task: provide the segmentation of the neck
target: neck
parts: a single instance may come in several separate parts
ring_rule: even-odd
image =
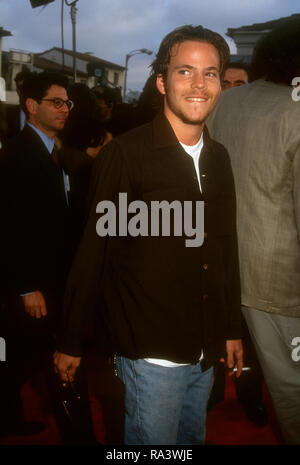
[[[178,140],[182,143],[186,145],[190,145],[191,146],[196,144],[199,140],[203,131],[204,123],[195,124],[185,123],[180,119],[173,115],[174,114],[169,115],[167,111],[165,111],[165,115],[171,125],[174,132]]]
[[[56,132],[54,131],[49,130],[42,126],[36,121],[31,118],[27,121],[31,124],[37,128],[37,129],[45,134],[52,139],[56,136]]]

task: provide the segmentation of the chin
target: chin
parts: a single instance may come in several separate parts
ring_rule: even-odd
[[[196,117],[192,118],[189,116],[183,115],[181,119],[185,124],[194,125],[199,125],[203,124],[206,118],[202,117]]]

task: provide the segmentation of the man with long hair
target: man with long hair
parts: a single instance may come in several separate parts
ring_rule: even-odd
[[[65,310],[59,351],[55,356],[56,367],[62,378],[73,377],[80,362],[84,332],[89,313],[94,308],[97,326],[96,332],[99,342],[109,341],[112,353],[117,354],[117,372],[125,387],[125,444],[201,444],[205,443],[206,406],[212,382],[213,367],[217,360],[227,352],[227,362],[232,371],[236,364],[239,376],[242,366],[242,355],[240,321],[240,294],[235,217],[235,192],[228,155],[223,147],[210,139],[205,127],[205,121],[215,105],[221,90],[221,77],[229,52],[226,42],[220,35],[201,26],[184,26],[174,30],[164,38],[152,67],[156,78],[156,85],[164,100],[164,111],[150,123],[114,139],[105,147],[95,163],[91,208],[85,231],[70,274],[65,297]],[[197,201],[205,203],[204,223],[205,231],[203,245],[191,248],[186,246],[187,228],[180,236],[171,228],[168,237],[160,230],[155,236],[149,236],[140,231],[135,237],[124,234],[98,237],[96,230],[98,203],[104,201],[115,202],[120,193],[126,194],[130,201],[141,200],[147,206],[149,225],[153,202],[177,202],[184,207],[186,202],[192,205],[188,221],[195,217]],[[117,213],[121,223],[124,219],[121,209]]]

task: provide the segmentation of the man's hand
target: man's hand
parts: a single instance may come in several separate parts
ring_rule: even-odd
[[[81,357],[75,357],[59,352],[55,352],[53,357],[54,361],[54,368],[55,372],[59,374],[62,381],[66,382],[69,381],[73,381],[76,372],[79,366],[81,361]]]
[[[45,301],[43,295],[40,291],[36,291],[29,294],[22,296],[23,303],[25,308],[25,311],[30,314],[31,317],[39,319],[47,315],[47,310]]]
[[[243,362],[243,348],[241,339],[238,340],[227,340],[226,343],[227,361],[226,359],[227,367],[232,371],[229,373],[231,377],[232,376],[234,367],[236,366],[237,370],[236,374],[236,378],[240,376],[242,372]]]
[[[113,139],[112,135],[110,132],[106,131],[105,137],[103,143],[101,144],[96,147],[87,147],[86,152],[90,157],[95,158],[98,154],[103,146],[105,145]]]

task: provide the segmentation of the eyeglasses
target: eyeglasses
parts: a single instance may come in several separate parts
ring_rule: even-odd
[[[69,100],[64,100],[60,98],[54,98],[50,99],[44,98],[40,100],[43,101],[47,101],[52,102],[52,103],[56,109],[58,109],[62,108],[65,103],[67,107],[71,111],[74,106],[74,105],[73,101]]]

